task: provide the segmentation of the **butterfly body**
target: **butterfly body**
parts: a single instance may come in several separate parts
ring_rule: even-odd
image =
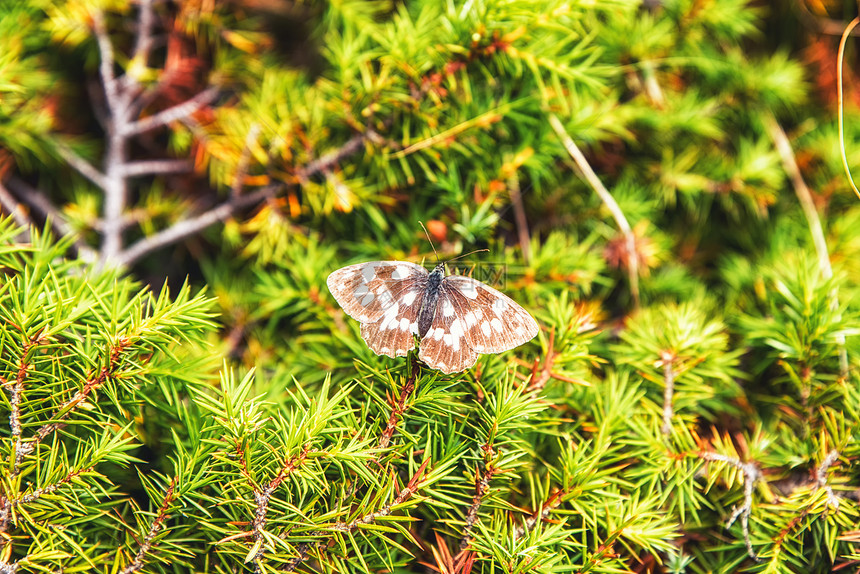
[[[424,337],[430,329],[435,312],[442,282],[444,278],[444,264],[439,263],[428,276],[425,294],[418,315],[418,334],[420,338]]]
[[[443,263],[437,264],[432,273],[415,263],[396,261],[375,261],[348,266],[333,272],[327,279],[328,288],[346,313],[361,322],[361,335],[375,353],[392,357],[405,356],[415,347],[414,335],[419,337],[419,358],[431,367],[447,373],[463,371],[473,365],[479,353],[497,353],[514,348],[532,339],[538,333],[538,325],[528,312],[504,294],[472,278],[457,275],[445,276]]]

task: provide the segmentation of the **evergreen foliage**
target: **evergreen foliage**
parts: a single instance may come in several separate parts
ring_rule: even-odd
[[[822,572],[857,569],[860,400],[858,376],[860,210],[844,179],[821,61],[836,54],[825,42],[774,47],[766,32],[794,20],[779,5],[739,0],[566,0],[358,0],[246,3],[137,0],[37,0],[0,6],[0,208],[0,358],[3,417],[0,436],[0,574],[16,572],[438,572],[443,574],[553,572]],[[450,377],[424,367],[414,355],[396,360],[373,354],[325,288],[327,273],[350,263],[379,259],[433,260],[420,221],[444,258],[487,247],[451,266],[499,287],[534,314],[542,329],[535,340]],[[848,164],[860,169],[856,124],[848,116]]]

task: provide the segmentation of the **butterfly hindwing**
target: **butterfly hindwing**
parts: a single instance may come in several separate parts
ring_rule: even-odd
[[[445,373],[461,372],[472,366],[477,359],[477,354],[466,340],[458,303],[459,294],[454,291],[446,289],[444,280],[441,286],[434,316],[429,329],[420,342],[419,358],[429,366]]]
[[[466,342],[476,353],[497,353],[512,349],[532,339],[537,335],[539,328],[535,320],[524,308],[502,293],[483,283],[465,276],[453,275],[445,278],[443,285],[447,291],[456,294],[451,297],[457,309],[457,313],[461,321]]]
[[[346,313],[361,323],[361,336],[375,353],[392,357],[407,355],[414,346],[413,334],[417,334],[417,319],[426,288],[428,272],[422,267],[408,262],[368,262],[345,267],[334,272],[327,279],[328,288]]]

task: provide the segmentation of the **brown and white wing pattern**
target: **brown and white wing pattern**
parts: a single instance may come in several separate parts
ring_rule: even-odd
[[[405,356],[414,348],[413,334],[418,334],[417,320],[426,289],[428,273],[423,267],[409,262],[385,262],[380,261],[356,264],[342,268],[329,275],[327,284],[333,296],[347,314],[361,323],[361,336],[375,353],[392,357]]]
[[[430,327],[420,341],[419,358],[430,367],[448,374],[466,370],[476,362],[478,355],[472,347],[466,342],[459,301],[460,295],[454,290],[446,289],[443,279],[437,303],[435,313]]]
[[[452,302],[460,323],[453,326],[455,331],[462,331],[466,344],[477,353],[498,353],[514,348],[527,342],[538,334],[539,327],[536,321],[524,308],[502,293],[483,283],[468,277],[457,275],[444,277],[442,285],[443,291]]]

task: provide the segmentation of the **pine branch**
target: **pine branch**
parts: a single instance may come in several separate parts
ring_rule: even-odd
[[[244,454],[244,449],[238,440],[235,445],[237,459],[239,463],[241,472],[254,494],[255,507],[254,518],[251,524],[251,531],[228,537],[230,539],[252,536],[255,545],[259,548],[251,558],[255,564],[255,573],[263,573],[262,559],[265,553],[264,544],[265,539],[264,532],[267,521],[267,516],[271,497],[284,480],[303,464],[309,452],[310,445],[306,443],[303,447],[301,452],[285,460],[280,469],[278,475],[262,488],[258,486],[253,479]]]
[[[416,353],[411,353],[412,369],[412,374],[408,377],[401,390],[399,398],[395,400],[394,396],[387,394],[388,402],[392,408],[385,431],[381,435],[379,443],[379,449],[383,449],[387,448],[397,428],[397,425],[400,419],[409,409],[407,405],[407,401],[415,388],[415,383],[420,367],[417,362]]]
[[[15,455],[13,466],[12,476],[16,478],[20,471],[20,465],[25,449],[21,438],[22,430],[20,406],[28,371],[32,366],[28,359],[31,350],[45,341],[41,331],[34,335],[24,344],[18,364],[15,382],[9,390],[10,394],[10,426],[11,436],[15,446]],[[8,387],[8,382],[0,377],[0,381],[4,387]]]
[[[429,463],[429,459],[425,459],[422,464],[410,480],[408,484],[400,491],[393,501],[385,505],[377,511],[371,512],[357,518],[349,522],[339,522],[334,524],[331,529],[336,532],[349,533],[364,525],[370,524],[381,518],[391,514],[393,507],[400,505],[411,497],[419,488],[419,484],[425,469]]]
[[[661,351],[661,356],[660,363],[662,363],[664,374],[664,383],[663,424],[661,430],[664,436],[668,436],[671,431],[671,422],[673,415],[673,402],[675,375],[673,363],[677,359],[673,352],[667,351]]]
[[[31,503],[46,495],[54,492],[63,486],[71,482],[72,480],[85,473],[91,472],[94,468],[92,465],[88,467],[75,470],[70,472],[59,481],[36,489],[31,493],[9,501],[12,507]]]
[[[69,147],[61,142],[56,142],[56,148],[60,156],[75,170],[103,191],[107,188],[106,176],[86,160],[82,158]]]
[[[371,524],[378,519],[390,515],[394,507],[406,501],[420,489],[420,483],[424,472],[430,461],[426,458],[407,485],[400,491],[395,499],[378,510],[356,518],[349,522],[338,522],[331,526],[328,530],[343,533],[350,533],[362,526]],[[327,540],[323,540],[312,543],[302,543],[297,547],[298,555],[291,560],[284,569],[285,572],[292,572],[303,562],[307,559],[308,555],[313,548],[324,550],[328,545]]]
[[[703,460],[723,462],[733,466],[741,472],[744,478],[744,504],[735,508],[727,522],[726,528],[730,528],[739,516],[741,521],[744,539],[748,555],[757,562],[762,562],[754,551],[751,540],[749,528],[749,519],[752,508],[752,493],[755,482],[763,476],[756,463],[752,462],[745,463],[736,458],[709,451],[704,451],[699,454]]]
[[[133,561],[127,566],[120,571],[120,574],[132,574],[139,571],[144,567],[146,556],[151,553],[155,546],[154,539],[162,529],[167,518],[167,513],[168,509],[178,495],[175,494],[176,476],[171,481],[158,512]]]
[[[70,416],[90,394],[102,386],[115,372],[119,365],[122,354],[132,343],[130,339],[123,337],[111,348],[108,366],[102,368],[97,376],[88,378],[82,389],[78,390],[72,398],[64,402],[54,413],[51,417],[53,422],[41,426],[32,439],[21,445],[20,449],[17,449],[16,464],[20,464],[23,457],[29,455],[44,438],[64,426],[63,421]]]
[[[473,529],[478,520],[478,513],[489,490],[490,482],[494,475],[501,472],[498,468],[491,464],[484,463],[484,472],[482,472],[476,468],[475,473],[475,494],[466,516],[464,532],[459,544],[460,551],[465,550],[471,543]]]
[[[834,509],[838,509],[840,505],[840,501],[834,492],[831,486],[827,484],[827,472],[832,465],[839,460],[840,452],[836,449],[832,449],[818,467],[815,473],[817,488],[824,488],[828,496],[828,502]]]

